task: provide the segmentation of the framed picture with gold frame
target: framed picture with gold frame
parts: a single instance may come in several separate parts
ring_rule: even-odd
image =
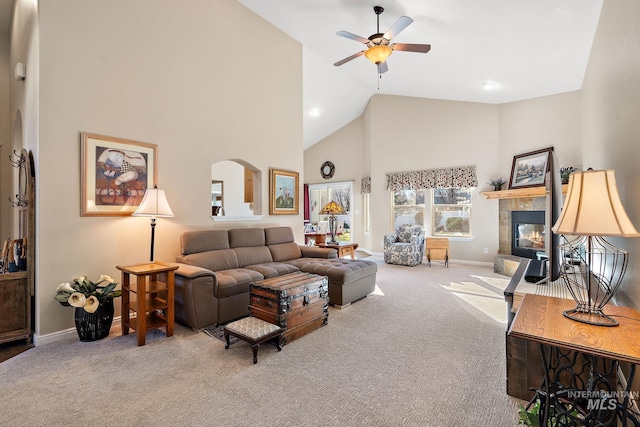
[[[141,203],[147,188],[153,188],[157,181],[157,145],[137,141],[85,132],[81,132],[81,216],[124,216],[131,215]]]
[[[299,175],[297,172],[285,171],[271,168],[270,172],[269,210],[270,215],[297,215],[299,212]]]

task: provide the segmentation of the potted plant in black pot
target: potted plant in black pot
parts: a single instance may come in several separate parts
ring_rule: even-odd
[[[84,276],[74,279],[72,283],[62,283],[57,287],[55,298],[61,305],[75,307],[75,322],[80,341],[94,341],[102,339],[109,335],[114,313],[113,298],[121,296],[122,290],[114,290],[118,283],[109,276],[101,275],[97,282],[93,282]]]
[[[562,184],[568,184],[570,174],[578,170],[578,169],[571,166],[569,167],[563,167],[560,169],[560,173]]]
[[[502,177],[495,179],[491,179],[489,183],[491,187],[492,187],[494,191],[498,191],[502,189],[502,186],[507,182],[505,181],[504,181]]]

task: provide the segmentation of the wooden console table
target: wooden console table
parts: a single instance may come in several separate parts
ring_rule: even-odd
[[[575,301],[566,299],[530,294],[526,293],[507,335],[538,344],[545,372],[543,382],[535,397],[541,400],[541,425],[547,425],[549,407],[566,418],[566,425],[591,425],[595,426],[614,425],[616,417],[623,425],[640,425],[640,419],[637,414],[628,411],[629,397],[636,365],[640,363],[640,312],[632,308],[608,305],[605,311],[619,321],[619,327],[602,327],[574,321],[563,316],[563,311],[575,307]],[[620,361],[630,364],[626,390],[618,390],[615,383],[608,380],[616,375]],[[607,393],[616,394],[617,400],[603,400]],[[580,417],[574,417],[576,408],[585,413]],[[582,360],[575,357],[573,353],[582,354]],[[588,373],[588,381],[583,380],[584,373]],[[606,424],[612,420],[614,424]]]

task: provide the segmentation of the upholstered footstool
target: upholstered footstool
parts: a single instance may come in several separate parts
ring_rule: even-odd
[[[246,317],[228,324],[224,328],[224,335],[226,342],[225,349],[228,349],[230,345],[230,334],[250,344],[253,352],[253,363],[257,364],[257,354],[260,344],[275,338],[275,344],[278,351],[281,351],[281,340],[284,329],[279,326],[254,317]]]

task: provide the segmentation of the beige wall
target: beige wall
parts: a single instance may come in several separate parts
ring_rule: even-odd
[[[455,166],[476,165],[480,187],[473,194],[473,214],[474,220],[473,239],[451,240],[451,250],[453,258],[487,262],[492,262],[498,246],[497,232],[493,234],[490,230],[497,229],[497,203],[488,201],[478,193],[489,188],[486,182],[500,172],[498,162],[498,107],[494,105],[392,96],[376,95],[370,101],[363,116],[319,143],[305,150],[305,168],[307,180],[314,173],[309,167],[318,168],[322,159],[329,158],[338,148],[346,154],[358,146],[362,150],[354,153],[352,158],[345,157],[342,162],[348,161],[352,170],[362,170],[361,175],[353,175],[357,194],[362,176],[372,176],[371,209],[372,233],[363,234],[361,215],[354,215],[354,222],[357,226],[354,238],[362,247],[381,254],[383,236],[391,231],[390,194],[386,189],[386,173]],[[354,201],[354,205],[361,208],[361,202]],[[486,246],[488,254],[482,253]]]
[[[115,266],[148,261],[149,219],[132,217],[80,217],[80,145],[79,132],[86,131],[157,144],[159,164],[158,186],[165,190],[176,217],[159,219],[156,231],[156,259],[173,261],[179,250],[179,234],[186,229],[281,224],[294,226],[302,243],[301,216],[268,216],[268,202],[263,208],[263,222],[214,224],[210,218],[211,164],[227,159],[242,159],[260,169],[265,177],[270,167],[299,171],[303,161],[302,142],[302,58],[299,44],[233,0],[210,2],[198,0],[110,0],[67,0],[63,2],[41,2],[39,6],[40,54],[40,119],[29,128],[39,130],[36,158],[40,160],[37,170],[38,190],[37,304],[36,337],[73,327],[73,312],[52,299],[57,285],[83,274],[95,277],[102,273],[120,277]],[[268,201],[268,179],[261,184],[261,198]],[[256,40],[279,49],[254,49]],[[22,28],[25,33],[33,30],[34,24]],[[35,108],[30,105],[26,112],[30,117]]]
[[[364,242],[366,237],[363,229],[362,214],[362,198],[360,193],[361,177],[363,176],[361,159],[363,150],[363,118],[358,118],[325,139],[323,143],[314,145],[305,151],[304,158],[305,184],[316,184],[342,182],[353,182],[353,223],[351,224],[352,240],[364,248],[370,248]],[[319,168],[326,161],[331,161],[335,167],[334,177],[328,179],[323,179]]]
[[[500,139],[499,162],[505,180],[509,180],[513,157],[515,155],[549,147],[553,147],[561,167],[572,166],[583,169],[581,142],[581,91],[576,91],[533,99],[524,101],[502,104],[499,109]]]
[[[12,170],[6,157],[12,153],[10,117],[10,80],[13,76],[13,73],[10,74],[10,41],[8,33],[0,31],[0,195],[7,195],[12,194],[13,183]],[[0,240],[4,240],[9,236],[13,235],[11,215],[13,215],[12,209],[9,203],[5,202],[6,199],[2,198],[2,203],[0,203]]]
[[[629,216],[636,228],[640,229],[640,147],[640,48],[640,3],[634,0],[604,1],[593,45],[582,91],[583,107],[582,133],[583,137],[583,156],[585,165],[598,169],[614,169],[621,198]],[[630,252],[629,265],[623,286],[620,302],[626,305],[630,304],[640,308],[640,238],[610,239]]]
[[[512,103],[496,105],[389,96],[374,96],[362,117],[305,151],[305,169],[308,177],[312,175],[310,168],[339,147],[355,146],[354,140],[362,138],[363,152],[352,159],[354,169],[362,168],[362,176],[372,175],[371,215],[372,219],[372,233],[363,235],[356,233],[355,238],[362,246],[375,252],[382,252],[380,240],[391,228],[390,196],[386,189],[386,173],[474,164],[477,168],[479,186],[473,194],[472,227],[473,239],[451,239],[452,258],[470,261],[491,262],[498,249],[498,203],[494,200],[489,201],[479,193],[489,189],[488,180],[501,176],[508,181],[514,155],[553,146],[562,166],[582,167],[582,155],[580,135],[581,92],[572,92]],[[353,222],[361,224],[361,218],[356,215]],[[484,248],[488,248],[488,254],[484,254]]]

